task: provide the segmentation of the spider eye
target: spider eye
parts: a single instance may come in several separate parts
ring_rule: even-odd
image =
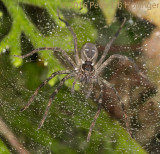
[[[89,43],[87,43],[82,47],[81,52],[81,57],[83,61],[90,61],[94,63],[95,63],[96,60],[98,56],[98,52],[95,44]]]

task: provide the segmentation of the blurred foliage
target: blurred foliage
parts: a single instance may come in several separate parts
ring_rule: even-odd
[[[98,0],[99,4],[99,6],[102,10],[104,14],[104,15],[106,18],[106,22],[107,24],[111,24],[115,16],[116,11],[119,3],[120,4],[121,4],[122,6],[122,2],[120,3],[119,0]]]
[[[32,45],[36,48],[43,47],[60,47],[64,49],[65,50],[73,51],[73,46],[72,37],[71,35],[62,22],[58,20],[57,11],[61,5],[61,7],[66,6],[66,2],[63,3],[63,1],[58,1],[54,2],[53,0],[43,1],[45,0],[39,1],[22,1],[24,3],[32,5],[38,4],[35,6],[40,6],[45,9],[50,17],[50,21],[44,21],[46,25],[50,26],[50,23],[52,19],[58,26],[54,25],[51,23],[54,28],[55,29],[52,29],[48,32],[50,35],[45,36],[41,34],[40,33],[36,26],[33,24],[29,18],[25,13],[23,7],[20,6],[21,2],[21,1],[3,0],[4,5],[8,8],[8,12],[11,17],[12,21],[12,25],[9,32],[3,39],[0,44],[0,52],[2,52],[9,48],[10,50],[11,59],[14,66],[20,66],[22,62],[22,59],[15,57],[12,56],[15,55],[20,55],[21,53],[21,34],[24,33],[24,34]],[[80,38],[78,43],[80,47],[88,40],[89,41],[94,42],[96,37],[96,31],[88,20],[77,17],[78,18],[73,18],[71,24],[72,26],[74,30],[77,34],[77,37]],[[64,68],[52,55],[52,51],[43,51],[45,52],[41,52],[41,57],[46,65],[48,65],[49,70],[48,71],[48,76],[55,71],[64,69]],[[57,77],[51,81],[50,82],[52,85],[56,83],[55,82]],[[71,5],[74,1],[69,1],[71,2],[67,5]],[[65,40],[65,43],[62,43],[62,40]],[[77,33],[78,32],[76,31],[81,31],[81,33]],[[79,1],[80,4],[83,1]],[[3,32],[2,30],[2,34],[5,35]],[[74,9],[77,7],[73,7]],[[74,24],[73,26],[72,24],[73,22]]]
[[[10,153],[8,149],[5,145],[1,139],[0,142],[0,154],[9,154]]]
[[[71,25],[77,35],[79,48],[87,42],[94,42],[100,40],[97,31],[101,32],[101,30],[96,27],[97,24],[101,25],[103,23],[96,21],[102,17],[102,13],[99,18],[99,14],[92,14],[88,17],[84,16],[88,8],[83,8],[73,7],[72,9],[68,8],[64,8],[64,6],[71,6],[75,2],[82,3],[82,0],[75,1],[73,0],[68,1],[44,0],[2,0],[1,4],[3,4],[7,11],[2,7],[0,11],[2,11],[0,18],[0,51],[2,54],[0,57],[0,102],[1,108],[0,110],[1,116],[23,144],[31,153],[85,153],[124,153],[128,154],[133,153],[147,153],[134,140],[129,137],[127,132],[123,129],[117,121],[112,120],[106,112],[101,113],[92,135],[90,143],[86,142],[87,133],[96,111],[97,107],[91,100],[86,101],[79,91],[73,96],[70,95],[70,91],[67,86],[72,84],[68,82],[66,87],[63,87],[58,94],[53,104],[48,117],[42,129],[37,130],[37,126],[43,115],[45,107],[54,88],[47,85],[40,93],[37,97],[34,104],[26,111],[22,113],[19,112],[22,107],[32,94],[34,89],[48,76],[55,71],[65,69],[64,65],[62,65],[52,53],[48,51],[42,51],[37,59],[37,55],[27,59],[22,66],[22,60],[13,56],[27,53],[35,48],[42,47],[60,47],[67,51],[70,55],[73,51],[73,42],[72,37],[68,30],[63,23],[58,20],[57,15],[57,8],[62,10],[63,14],[61,14]],[[124,31],[117,42],[121,43],[126,40],[127,31]],[[113,27],[107,30],[108,33],[112,29],[112,35],[121,22],[116,22]],[[110,6],[108,12],[108,14],[112,9],[112,18],[117,9]],[[57,76],[50,84],[54,85],[59,82]],[[6,149],[3,143],[0,142],[1,150]],[[10,151],[13,148],[5,141]],[[108,6],[111,2],[110,0],[106,0]],[[103,39],[108,40],[108,36],[105,35]],[[106,17],[107,11],[104,11]],[[18,66],[18,68],[12,67],[14,66]],[[107,23],[103,22],[104,26]]]

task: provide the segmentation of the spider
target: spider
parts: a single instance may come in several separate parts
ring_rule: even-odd
[[[111,55],[106,61],[105,59],[112,44],[118,36],[120,32],[126,21],[125,17],[121,25],[115,34],[106,46],[100,59],[98,61],[98,51],[95,44],[91,43],[86,43],[82,48],[80,51],[81,56],[80,57],[79,52],[77,46],[77,38],[71,26],[63,19],[59,17],[59,21],[60,20],[65,23],[66,26],[71,33],[73,38],[74,46],[74,60],[71,58],[69,56],[63,49],[55,47],[50,47],[38,48],[32,51],[25,55],[21,56],[14,56],[21,58],[25,58],[30,56],[42,50],[50,50],[54,52],[56,51],[61,53],[62,55],[72,67],[72,70],[67,70],[55,72],[51,74],[51,76],[41,83],[29,100],[27,104],[20,110],[22,111],[26,110],[32,103],[34,99],[42,87],[46,85],[49,81],[57,75],[63,74],[67,75],[61,80],[59,84],[55,90],[51,95],[43,117],[40,123],[38,128],[40,129],[44,123],[45,120],[47,116],[52,102],[59,90],[63,85],[66,80],[74,77],[75,78],[71,91],[73,95],[74,91],[74,87],[77,82],[80,81],[82,85],[89,85],[89,89],[86,95],[86,98],[89,98],[91,93],[93,89],[93,84],[97,82],[100,88],[100,94],[98,100],[98,109],[92,122],[88,133],[87,139],[88,143],[90,140],[91,134],[96,122],[102,108],[103,89],[105,85],[106,86],[112,89],[115,93],[119,101],[119,105],[121,108],[124,117],[126,128],[130,136],[131,136],[127,115],[125,112],[124,105],[121,101],[116,90],[113,85],[106,80],[100,76],[100,74],[107,66],[111,61],[115,59],[119,59],[121,61],[130,61],[133,66],[141,76],[145,77],[139,70],[135,63],[128,58],[128,57],[117,54]]]

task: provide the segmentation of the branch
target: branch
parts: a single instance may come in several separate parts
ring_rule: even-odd
[[[11,130],[10,130],[3,120],[2,120],[0,116],[0,134],[2,134],[12,146],[13,147],[17,150],[18,153],[23,154],[27,154],[31,153],[29,152],[24,148],[22,144],[20,144],[18,140]]]

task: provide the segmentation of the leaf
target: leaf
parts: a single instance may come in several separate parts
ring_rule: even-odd
[[[14,66],[18,67],[18,66],[22,65],[22,59],[12,56],[15,55],[20,55],[21,53],[21,42],[20,37],[22,33],[23,32],[31,43],[33,44],[34,48],[45,47],[59,47],[65,50],[66,49],[70,51],[73,51],[73,42],[71,34],[68,31],[62,22],[58,19],[57,12],[57,8],[64,6],[66,6],[66,2],[61,1],[54,3],[54,1],[50,0],[45,1],[43,0],[38,1],[34,0],[35,1],[29,0],[30,1],[22,0],[13,1],[11,0],[3,0],[4,5],[8,8],[8,11],[11,16],[13,21],[10,32],[3,39],[0,43],[0,52],[4,51],[9,48],[10,50],[11,60]],[[24,4],[23,3],[37,6],[45,8],[51,17],[57,24],[58,25],[63,27],[61,28],[62,27],[55,28],[54,32],[48,37],[47,35],[46,37],[41,34],[40,33],[35,25],[31,22],[29,18],[21,7],[20,4]],[[84,23],[84,20],[80,18],[76,19],[74,18],[71,23],[74,23],[74,27],[78,27],[80,28],[76,30],[77,34],[83,26],[83,31],[81,32],[81,36],[85,34],[87,34],[90,39],[90,40],[94,42],[96,38],[96,31],[90,21],[86,19]],[[50,51],[41,51],[40,55],[45,64],[48,65],[48,75],[46,76],[50,76],[53,72],[60,70],[63,70],[64,68],[57,59],[52,56],[52,52]],[[57,81],[59,77],[56,77],[50,81],[50,85],[54,85]],[[87,40],[83,39],[85,40],[81,40],[80,48]],[[67,3],[69,5],[70,5],[77,1],[74,1],[74,0]],[[78,4],[82,3],[82,0],[78,0]],[[87,33],[88,27],[91,32],[92,33]],[[79,8],[74,7],[73,10],[78,10]],[[79,34],[78,36],[78,41],[79,39]],[[62,42],[63,39],[63,44]]]
[[[9,150],[8,149],[1,139],[0,140],[0,154],[10,154]]]
[[[109,24],[111,24],[115,16],[116,11],[118,6],[119,0],[98,0],[99,6],[101,8],[106,19],[106,23]]]
[[[25,104],[33,93],[33,91],[28,90],[24,85],[24,78],[31,80],[32,77],[39,82],[40,78],[38,80],[37,77],[42,70],[38,70],[34,63],[28,64],[24,59],[25,66],[24,70],[20,67],[15,69],[10,64],[7,54],[0,57],[0,80],[1,78],[0,87],[1,91],[0,96],[0,102],[3,107],[0,112],[6,120],[15,133],[18,139],[22,139],[25,147],[29,149],[33,153],[99,153],[146,153],[135,141],[128,137],[127,132],[115,121],[111,120],[108,114],[102,112],[96,124],[91,141],[90,143],[86,143],[87,134],[92,120],[97,109],[97,106],[90,100],[89,102],[85,100],[81,94],[77,92],[75,96],[70,96],[70,92],[67,87],[60,90],[53,103],[51,109],[43,127],[43,128],[38,131],[37,126],[43,115],[51,92],[52,94],[54,87],[50,89],[48,85],[39,93],[41,97],[37,96],[35,102],[31,105],[29,109],[22,113],[19,112],[20,108]],[[21,44],[20,37],[22,32],[30,41],[34,48],[45,46],[50,46],[48,47],[56,46],[65,49],[69,53],[73,53],[73,42],[71,34],[68,31],[57,19],[59,19],[55,15],[57,6],[62,6],[68,2],[51,0],[14,0],[16,1],[8,0],[3,0],[3,2],[8,11],[11,16],[13,22],[10,30],[6,37],[2,41],[0,45],[1,49],[10,48],[11,54],[21,54]],[[42,35],[36,26],[21,7],[24,3],[27,4],[40,7],[45,8],[55,23],[54,29],[51,35]],[[73,16],[66,17],[76,33],[78,38],[78,46],[80,49],[82,45],[87,42],[94,42],[97,37],[97,31],[90,20],[77,15],[73,17]],[[48,67],[48,75],[57,70],[64,69],[60,62],[54,57],[51,52],[43,51],[39,55],[40,57]],[[23,61],[18,61],[15,57],[11,56],[12,64],[15,66],[20,66]],[[73,8],[72,11],[79,12],[78,8]],[[55,4],[54,9],[47,8]],[[53,84],[55,84],[58,78],[54,78]],[[71,86],[70,81],[67,86]],[[25,71],[27,75],[25,77]]]
[[[0,76],[0,89],[6,89],[1,91],[0,98],[0,103],[3,102],[3,109],[0,110],[1,113],[5,118],[12,129],[12,131],[16,133],[17,138],[23,140],[24,145],[27,149],[31,150],[31,153],[37,153],[39,149],[42,152],[47,153],[47,151],[54,153],[61,153],[62,149],[66,153],[77,153],[77,151],[84,153],[116,153],[124,153],[128,154],[133,153],[137,153],[146,154],[145,150],[135,141],[129,137],[127,133],[117,121],[112,120],[110,116],[106,112],[102,111],[96,123],[94,130],[93,130],[90,143],[86,142],[87,135],[90,125],[97,110],[97,105],[90,100],[86,102],[81,93],[76,93],[75,96],[71,96],[69,90],[65,87],[59,91],[53,103],[48,116],[43,127],[39,130],[37,130],[37,126],[39,123],[42,117],[49,98],[48,93],[53,93],[53,88],[46,87],[41,94],[30,107],[29,109],[22,113],[19,112],[22,107],[33,93],[33,91],[29,91],[23,86],[23,82],[24,74],[19,73],[20,70],[12,68],[9,61],[5,55],[0,57],[0,72],[3,72]]]

